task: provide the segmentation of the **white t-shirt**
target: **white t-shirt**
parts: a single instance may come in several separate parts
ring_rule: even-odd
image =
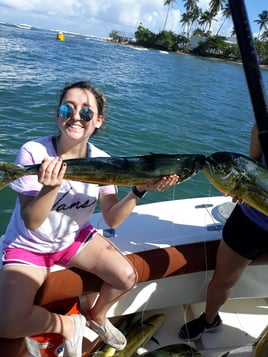
[[[49,215],[43,223],[35,230],[30,230],[25,227],[23,219],[21,217],[21,209],[19,199],[16,200],[16,204],[5,234],[3,244],[3,248],[13,247],[22,248],[39,253],[50,253],[63,250],[72,243],[82,228],[89,224],[89,218],[93,213],[100,193],[101,194],[112,194],[117,192],[117,187],[113,185],[101,186],[94,184],[88,184],[64,179],[52,209]],[[21,148],[16,159],[16,163],[26,165],[39,164],[46,157],[52,158],[57,156],[52,140],[52,136],[49,136],[27,142]],[[27,175],[11,183],[10,187],[17,192],[27,195],[36,196],[40,190],[42,186],[37,179],[37,175]],[[89,143],[88,148],[88,157],[108,157],[108,154]]]

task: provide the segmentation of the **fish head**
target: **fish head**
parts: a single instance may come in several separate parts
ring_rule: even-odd
[[[220,191],[224,193],[228,193],[232,192],[236,189],[239,182],[242,176],[243,169],[244,165],[243,161],[244,157],[243,155],[231,152],[215,152],[206,158],[203,167],[203,171],[205,175],[214,186]]]

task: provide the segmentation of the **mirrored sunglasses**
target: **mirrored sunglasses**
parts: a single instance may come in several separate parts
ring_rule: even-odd
[[[60,117],[65,118],[63,119],[68,119],[72,117],[75,111],[74,107],[70,106],[72,105],[64,104],[59,107],[59,113]],[[82,109],[79,112],[81,120],[86,121],[86,122],[91,120],[95,114],[90,108],[86,107]]]

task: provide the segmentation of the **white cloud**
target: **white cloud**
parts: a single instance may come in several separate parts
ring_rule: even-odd
[[[114,0],[110,2],[106,0],[37,0],[11,0],[0,0],[0,21],[7,21],[21,23],[29,23],[33,25],[48,28],[60,29],[70,31],[107,36],[112,29],[124,32],[128,34],[134,34],[138,24],[140,23],[151,31],[157,33],[163,29],[168,7],[164,5],[164,0]],[[179,34],[180,25],[179,20],[181,11],[170,8],[166,30],[171,30]]]
[[[164,0],[61,0],[0,0],[0,21],[20,23],[27,23],[49,29],[50,28],[96,35],[107,37],[111,30],[118,30],[130,35],[134,34],[136,28],[139,23],[153,32],[157,33],[163,29],[168,7],[164,5]],[[170,10],[166,29],[178,33],[182,31],[180,20],[180,16],[184,11],[183,1],[178,0]],[[259,0],[252,5],[252,0],[245,0],[246,6],[250,9],[251,25],[256,33],[258,30],[257,25],[253,21],[261,11],[267,7],[267,0]],[[230,22],[229,20],[221,30],[221,35],[230,36]],[[211,30],[216,33],[223,19],[218,17],[218,21],[213,21]],[[198,6],[204,10],[208,9],[210,0],[199,0]]]

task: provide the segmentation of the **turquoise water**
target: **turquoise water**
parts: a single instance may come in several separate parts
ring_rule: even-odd
[[[255,120],[242,65],[205,59],[184,55],[166,54],[151,50],[139,50],[131,47],[67,36],[65,42],[57,41],[55,32],[28,30],[0,25],[0,161],[14,161],[19,148],[25,141],[41,136],[56,132],[55,113],[58,97],[58,92],[66,82],[82,79],[89,79],[102,88],[108,99],[108,110],[105,127],[92,141],[99,147],[115,156],[144,155],[150,153],[192,153],[209,154],[216,151],[234,151],[247,154],[251,126]],[[201,174],[162,193],[149,193],[139,203],[146,203],[165,200],[212,195],[220,195]],[[8,187],[0,191],[0,235],[4,231],[14,204],[15,195]],[[264,85],[268,93],[268,70],[262,70]],[[129,188],[120,188],[120,195],[124,195]]]

